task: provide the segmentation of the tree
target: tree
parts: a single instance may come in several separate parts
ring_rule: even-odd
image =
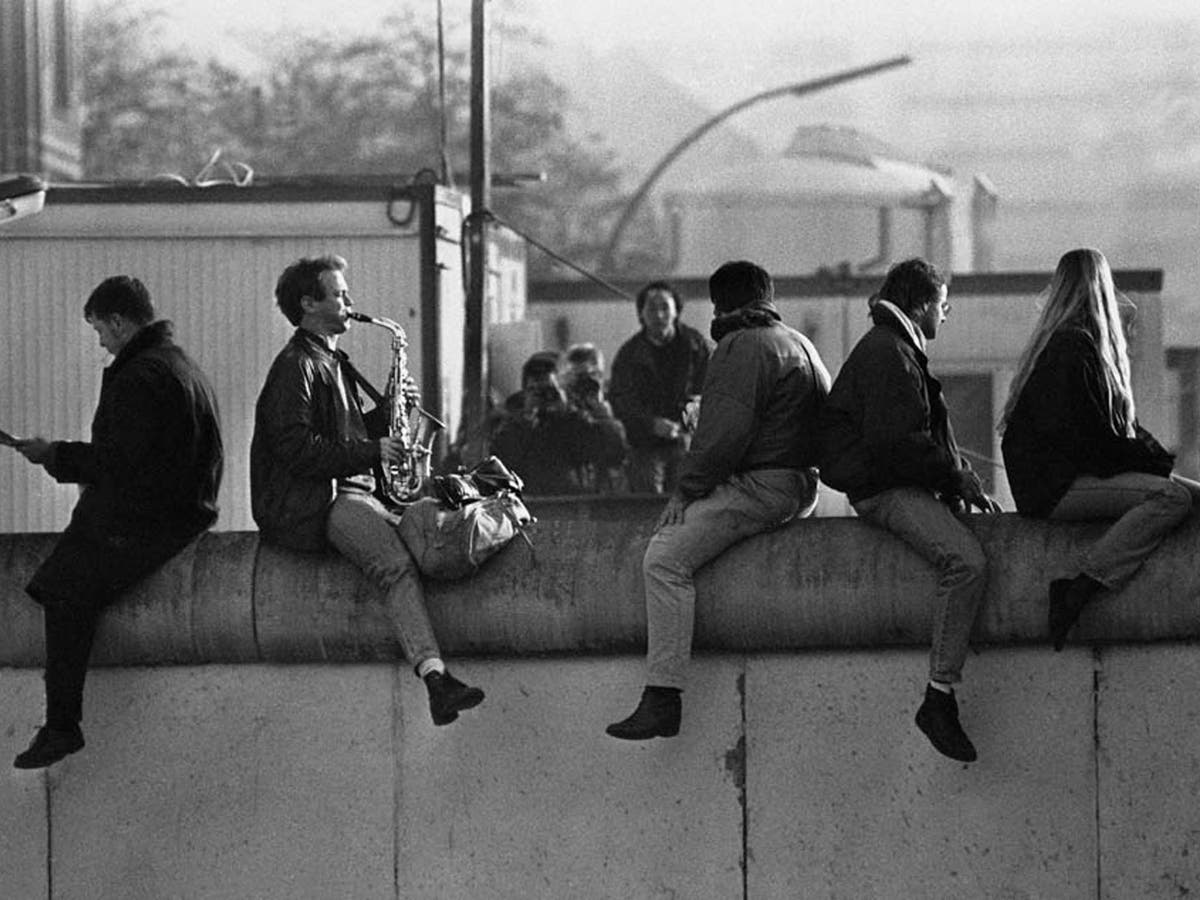
[[[149,49],[163,16],[133,12],[120,0],[93,7],[85,23],[82,53],[85,103],[84,164],[89,177],[145,178],[161,172],[194,172],[217,148],[252,167],[256,175],[377,174],[408,176],[427,168],[441,173],[444,159],[460,181],[469,169],[469,51],[462,41],[449,41],[446,56],[446,143],[443,156],[437,39],[410,11],[385,19],[377,33],[367,37],[269,35],[262,46],[276,49],[267,58],[266,75],[255,78],[211,60],[202,63],[181,52]],[[565,89],[543,72],[521,71],[493,85],[493,170],[498,173],[546,172],[547,182],[528,189],[494,191],[495,214],[583,265],[594,266],[603,247],[621,178],[598,137],[570,135],[563,115],[570,101]],[[549,271],[549,261],[536,252],[529,257],[535,271]],[[510,39],[526,39],[528,33],[514,32]]]

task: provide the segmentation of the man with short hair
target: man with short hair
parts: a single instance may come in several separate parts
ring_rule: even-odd
[[[893,265],[869,307],[874,326],[856,345],[836,378],[821,419],[821,476],[828,486],[845,493],[858,516],[897,535],[938,569],[929,683],[915,721],[938,751],[958,761],[975,761],[978,753],[960,725],[953,684],[960,681],[971,629],[986,589],[987,561],[977,538],[954,514],[960,510],[1000,511],[957,448],[940,383],[929,371],[925,344],[935,338],[949,311],[946,280],[935,266],[918,257]]]
[[[654,281],[643,287],[634,300],[641,330],[622,345],[613,360],[609,398],[616,416],[623,423],[630,448],[628,468],[630,487],[634,492],[669,493],[675,489],[679,467],[692,437],[682,418],[688,402],[701,393],[711,349],[703,335],[680,321],[684,299],[668,281]]]
[[[710,278],[709,287],[714,310],[711,333],[717,345],[709,362],[696,434],[681,466],[680,477],[646,549],[643,562],[648,628],[646,685],[635,712],[605,729],[610,736],[633,741],[678,734],[685,674],[691,651],[695,602],[694,572],[741,540],[810,514],[817,504],[816,422],[831,377],[809,339],[783,323],[774,303],[774,286],[767,272],[752,262],[740,261],[723,264]]]
[[[432,723],[445,726],[484,700],[483,690],[463,684],[446,669],[427,614],[419,573],[413,558],[397,532],[400,516],[387,509],[374,495],[373,466],[403,462],[403,439],[392,434],[375,440],[367,435],[358,393],[347,356],[337,348],[338,337],[348,330],[352,302],[345,277],[346,261],[337,255],[302,258],[283,270],[274,291],[278,306],[296,331],[273,362],[257,402],[250,463],[252,512],[265,541],[298,551],[323,551],[331,545],[362,569],[384,591],[400,647],[427,687]]]
[[[82,700],[88,662],[100,613],[123,593],[181,551],[217,520],[217,495],[223,467],[223,450],[214,392],[201,370],[174,342],[171,322],[156,319],[150,294],[139,279],[117,275],[101,282],[87,299],[82,313],[114,360],[104,371],[90,441],[47,441],[40,437],[17,441],[17,450],[60,482],[80,484],[83,489],[66,530],[27,586],[28,594],[43,607],[45,622],[45,674],[46,720],[27,750],[15,757],[14,766],[24,769],[43,768],[82,748]]]

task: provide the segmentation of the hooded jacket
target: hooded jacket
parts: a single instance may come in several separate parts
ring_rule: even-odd
[[[765,303],[714,319],[714,336],[719,340],[708,364],[696,433],[681,466],[678,491],[689,500],[704,496],[735,473],[775,468],[814,468],[817,454],[815,432],[821,405],[829,389],[830,377],[814,346],[803,334],[783,324],[772,304]]]
[[[822,480],[831,487],[847,494],[851,504],[897,486],[917,486],[950,497],[957,483],[956,471],[970,468],[957,449],[940,382],[929,372],[927,355],[914,339],[908,326],[897,318],[903,314],[888,304],[878,303],[872,310],[873,327],[856,345],[837,376],[822,414],[820,466]]]

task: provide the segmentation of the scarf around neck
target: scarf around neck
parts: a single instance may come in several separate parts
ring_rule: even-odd
[[[736,331],[748,328],[768,327],[781,322],[781,317],[772,301],[764,299],[752,302],[744,306],[725,314],[714,316],[710,328],[710,333],[713,340],[718,342],[725,336]]]

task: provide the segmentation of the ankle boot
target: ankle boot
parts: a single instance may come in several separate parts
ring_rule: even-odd
[[[616,738],[627,740],[645,740],[655,737],[671,737],[678,734],[681,720],[681,693],[680,689],[650,685],[645,688],[637,708],[630,716],[623,720],[607,726],[606,733]]]
[[[964,762],[971,762],[977,759],[976,749],[963,730],[959,721],[957,702],[954,694],[941,691],[931,685],[927,685],[924,700],[915,717],[916,724],[927,737],[937,751],[950,758]]]
[[[466,685],[448,672],[433,671],[424,677],[427,688],[432,721],[437,726],[449,724],[457,719],[459,712],[479,705],[485,698],[484,692],[479,688]]]
[[[1081,574],[1071,579],[1057,579],[1050,582],[1049,595],[1048,628],[1055,652],[1063,650],[1068,633],[1077,621],[1085,605],[1105,586],[1088,575]]]

